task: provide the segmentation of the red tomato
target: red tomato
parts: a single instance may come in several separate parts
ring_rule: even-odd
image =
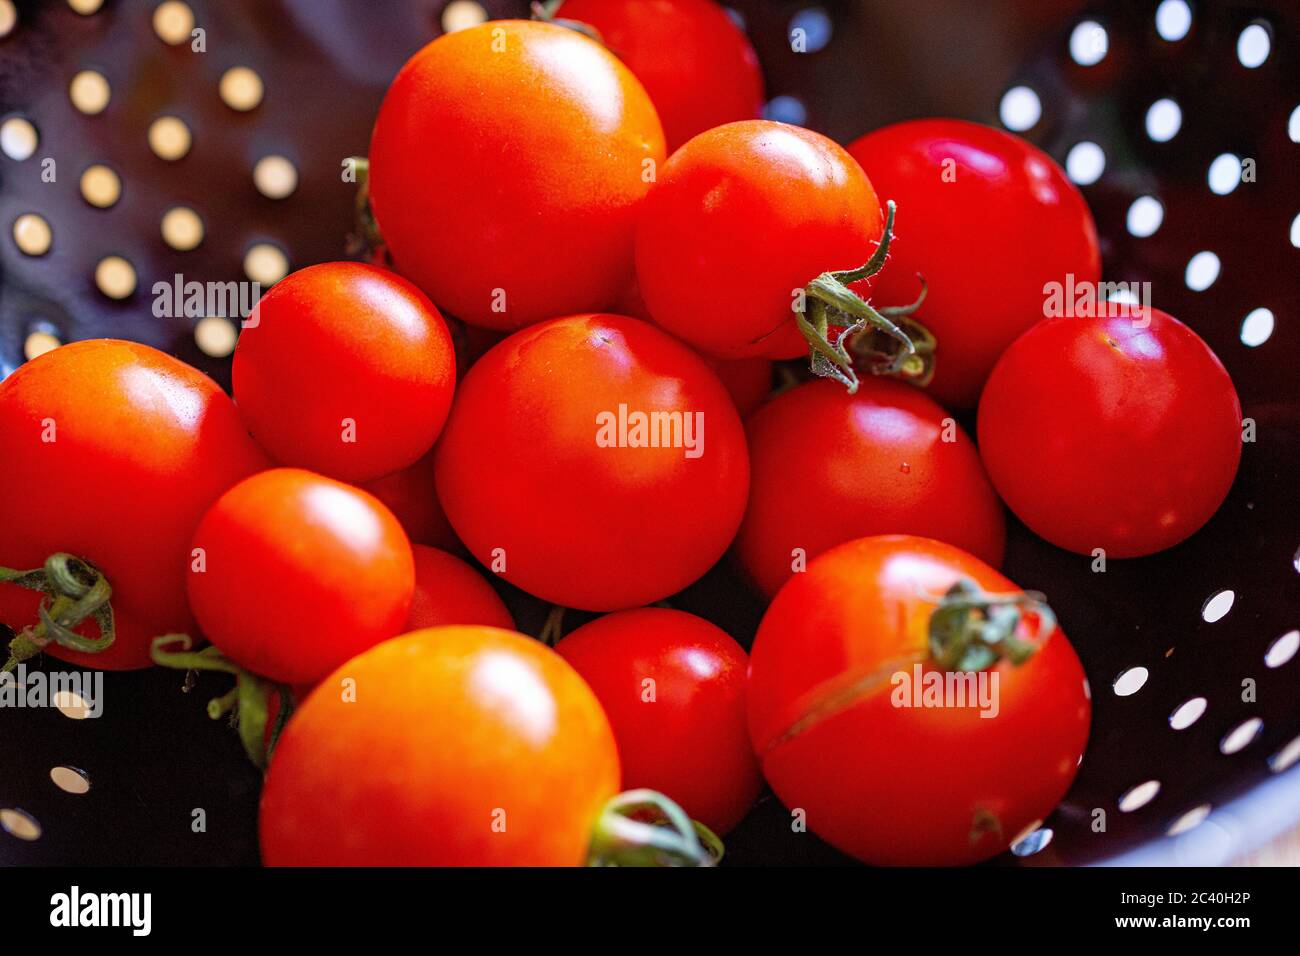
[[[1015,342],[998,363],[980,401],[978,443],[991,480],[1010,508],[1036,533],[1056,545],[1085,555],[1101,547],[1110,558],[1140,557],[1169,548],[1193,534],[1214,514],[1231,488],[1241,455],[1241,408],[1232,381],[1217,357],[1191,329],[1161,311],[1122,308],[1119,316],[1094,318],[1060,317],[1041,322]]]
[[[486,354],[464,378],[436,456],[438,495],[455,530],[475,557],[514,584],[549,602],[590,610],[613,610],[645,605],[672,594],[699,578],[727,550],[742,516],[748,485],[748,464],[742,426],[726,391],[711,370],[687,348],[645,322],[621,316],[583,315],[549,321],[517,333]]]
[[[787,360],[808,351],[793,315],[796,293],[825,271],[856,269],[869,259],[883,231],[882,209],[872,185],[854,159],[829,139],[802,128],[753,119],[729,124],[698,135],[678,150],[663,167],[639,221],[636,240],[636,268],[641,293],[654,321],[685,341],[719,358],[763,357]]]
[[[512,330],[545,318],[609,306],[631,279],[634,219],[665,152],[662,128],[650,99],[632,73],[603,47],[574,31],[550,24],[521,21],[493,21],[439,37],[415,55],[396,76],[378,115],[370,151],[369,193],[373,212],[397,266],[441,306],[471,324]]]
[[[233,404],[214,382],[196,370],[148,346],[114,340],[91,340],[66,345],[24,364],[0,386],[0,565],[23,570],[40,567],[53,552],[68,552],[96,564],[112,586],[116,641],[101,653],[87,654],[48,644],[47,651],[55,657],[94,668],[123,669],[149,666],[151,638],[164,633],[190,630],[194,624],[183,595],[190,540],[205,509],[227,488],[265,465],[265,459],[245,431]],[[38,592],[0,584],[0,618],[18,630],[37,622]],[[92,621],[77,632],[98,637]]]
[[[564,0],[554,16],[594,26],[604,44],[640,79],[659,113],[670,153],[698,133],[732,121],[757,118],[761,113],[765,93],[758,58],[743,31],[734,24],[723,8],[709,0]]]
[[[387,641],[351,660],[323,682],[297,710],[278,741],[263,790],[259,825],[263,861],[272,866],[365,865],[580,865],[585,861],[592,827],[620,781],[618,755],[609,724],[592,692],[568,664],[543,644],[515,633],[486,627],[448,627],[420,631]]]
[[[899,207],[897,235],[890,248],[891,263],[871,282],[876,300],[906,303],[915,298],[918,272],[928,281],[928,298],[913,316],[937,338],[935,373],[930,388],[943,404],[962,409],[974,408],[983,384],[1002,351],[1022,332],[1044,317],[1046,282],[1096,283],[1102,266],[1093,218],[1078,190],[1049,156],[1014,135],[970,122],[930,118],[891,125],[860,138],[849,147],[883,199],[894,200]]]
[[[1035,639],[1042,617],[1025,614],[1021,639],[1039,645],[1019,666],[1003,659],[985,670],[964,672],[970,682],[984,681],[985,698],[972,686],[965,702],[954,694],[920,697],[928,682],[950,676],[933,658],[928,634],[937,600],[962,578],[993,595],[1019,592],[1011,582],[962,550],[921,537],[885,536],[854,540],[826,552],[782,588],[762,621],[752,650],[747,696],[750,735],[767,779],[786,806],[805,811],[808,829],[864,862],[891,865],[952,865],[973,863],[998,853],[1055,807],[1073,780],[1089,735],[1090,701],[1086,678],[1072,647],[1059,629]]]
[[[747,654],[727,633],[705,620],[684,612],[656,607],[613,613],[578,628],[558,643],[555,650],[589,683],[609,718],[619,750],[623,788],[649,788],[662,792],[719,835],[724,835],[746,815],[762,784],[746,730],[744,694]]]
[[[736,542],[737,555],[749,576],[770,599],[791,575],[795,549],[802,549],[801,566],[834,545],[866,535],[905,533],[939,539],[965,549],[995,567],[1001,563],[1005,541],[1003,509],[986,476],[974,444],[947,413],[916,387],[885,379],[866,378],[855,395],[849,395],[841,384],[825,380],[813,381],[780,394],[750,419],[746,426],[751,456],[751,489],[749,505]]]
[[[420,545],[412,545],[415,567],[415,586],[410,612],[405,629],[411,631],[446,625],[482,625],[514,630],[514,621],[504,603],[493,588],[483,578],[479,572],[465,562],[443,551]]]
[[[361,490],[303,470],[282,468],[263,472],[241,482],[216,501],[197,527],[188,583],[189,603],[205,636],[234,662],[258,675],[286,684],[313,684],[346,659],[402,631],[411,606],[416,577],[410,544],[397,519],[376,499]]]
[[[742,418],[747,417],[767,400],[773,389],[772,378],[773,363],[769,360],[759,358],[749,359],[723,360],[704,356],[706,363],[714,370],[732,398],[738,412]]]
[[[456,551],[462,547],[448,521],[436,494],[434,472],[435,454],[432,450],[411,466],[365,484],[363,488],[382,502],[398,518],[411,541],[446,551]]]
[[[312,469],[347,481],[367,481],[406,467],[430,449],[445,421],[455,384],[455,360],[450,334],[435,306],[408,281],[374,266],[349,261],[309,266],[282,279],[259,302],[238,343],[233,362],[233,391],[241,414],[251,433],[280,463]]]

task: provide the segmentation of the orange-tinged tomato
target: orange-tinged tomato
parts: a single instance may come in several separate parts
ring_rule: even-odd
[[[415,563],[415,587],[406,629],[410,631],[445,625],[480,625],[514,629],[514,621],[501,598],[477,570],[458,558],[441,550],[417,544],[412,546]]]

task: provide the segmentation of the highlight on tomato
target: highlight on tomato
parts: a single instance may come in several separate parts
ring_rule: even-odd
[[[748,660],[744,651],[726,631],[695,615],[667,608],[645,608],[609,614],[577,628],[557,643],[555,650],[589,683],[610,721],[621,758],[623,788],[647,788],[662,792],[714,832],[724,836],[746,815],[762,784],[747,732],[744,693]]]
[[[723,554],[734,537],[744,510],[750,472],[743,429],[730,398],[715,374],[687,347],[646,322],[615,315],[580,315],[544,322],[516,333],[489,352],[465,375],[436,454],[437,492],[452,526],[476,560],[522,589],[556,605],[601,611],[638,607],[664,598],[700,578]]]
[[[368,196],[377,226],[398,270],[422,288],[437,305],[470,324],[511,330],[558,315],[608,308],[633,278],[633,228],[640,205],[665,157],[663,131],[651,100],[630,70],[601,45],[575,31],[548,23],[501,20],[442,35],[414,55],[393,80],[376,119],[368,163]]]
[[[184,596],[191,537],[205,510],[228,488],[266,466],[266,459],[248,435],[232,402],[210,378],[148,345],[101,338],[67,344],[27,362],[0,384],[0,577],[0,619],[17,631],[20,640],[11,650],[11,663],[40,652],[83,666],[113,670],[149,666],[151,641],[156,634],[190,629],[194,623]],[[37,618],[43,603],[50,619],[48,625]]]
[[[852,541],[828,550],[782,588],[764,616],[752,649],[747,696],[749,732],[766,778],[786,806],[804,812],[808,829],[858,860],[883,865],[957,865],[975,863],[1003,851],[1052,812],[1073,781],[1089,736],[1090,692],[1080,661],[1041,596],[1028,594],[981,561],[951,545],[911,536],[877,536]]]
[[[734,550],[744,571],[764,595],[771,598],[791,575],[830,547],[855,538],[881,534],[910,534],[934,538],[961,547],[996,568],[1001,562],[1006,538],[1003,509],[985,473],[974,444],[951,416],[921,390],[901,382],[876,377],[865,379],[856,394],[848,394],[839,383],[823,380],[809,382],[778,394],[748,420],[746,428],[751,460],[751,491]]]
[[[656,794],[634,791],[619,795],[620,766],[617,745],[599,701],[575,670],[547,646],[517,633],[489,627],[444,627],[413,632],[382,643],[349,661],[320,683],[295,712],[280,738],[263,789],[258,827],[263,861],[270,866],[389,865],[450,866],[577,866],[583,863],[709,865],[717,840],[697,830],[680,808]]]
[[[1102,302],[1094,316],[1060,316],[1041,322],[1015,341],[998,362],[980,400],[978,424],[979,448],[993,483],[1012,511],[1039,536],[1069,551],[1120,558],[1139,557],[1165,550],[1187,539],[1210,519],[1229,493],[1243,451],[1241,405],[1229,374],[1207,344],[1192,329],[1160,310]]]

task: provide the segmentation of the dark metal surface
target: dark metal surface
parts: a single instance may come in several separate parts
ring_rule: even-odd
[[[1233,491],[1210,525],[1188,542],[1155,558],[1111,562],[1104,574],[1012,524],[1005,571],[1020,584],[1047,592],[1087,668],[1095,703],[1093,738],[1075,787],[1048,823],[1055,837],[1029,864],[1099,861],[1216,862],[1300,819],[1300,768],[1274,776],[1267,761],[1300,734],[1300,659],[1269,669],[1263,655],[1276,638],[1300,626],[1300,523],[1296,519],[1300,448],[1300,252],[1288,238],[1300,205],[1300,147],[1287,136],[1288,115],[1300,102],[1300,8],[1287,0],[1197,2],[1189,36],[1172,44],[1154,33],[1155,2],[1047,3],[1033,0],[825,3],[835,34],[817,54],[794,54],[785,37],[792,15],[811,3],[736,1],[765,66],[770,96],[795,96],[807,111],[807,124],[844,141],[890,121],[939,113],[996,123],[1001,94],[1015,84],[1029,85],[1042,100],[1042,119],[1024,134],[1061,160],[1081,139],[1099,143],[1108,158],[1105,175],[1084,190],[1103,236],[1106,278],[1153,282],[1154,304],[1194,327],[1224,360],[1257,427]],[[152,33],[148,0],[110,0],[91,18],[51,1],[19,3],[19,26],[0,42],[0,119],[17,112],[36,124],[42,140],[33,161],[0,160],[0,374],[21,362],[24,337],[42,321],[64,341],[100,335],[128,336],[168,349],[225,380],[225,365],[195,347],[191,320],[155,320],[149,309],[151,283],[183,270],[187,279],[240,279],[242,254],[250,243],[270,239],[285,248],[293,267],[340,256],[352,221],[352,186],[340,181],[340,161],[366,149],[370,123],[387,81],[409,54],[436,34],[443,0],[192,2],[208,39],[205,55],[163,45]],[[22,807],[42,823],[41,839],[24,843],[0,831],[0,861],[20,863],[255,863],[256,778],[232,733],[203,714],[202,701],[225,688],[208,679],[183,696],[178,673],[107,674],[104,717],[73,722],[54,710],[0,712],[0,807]],[[728,842],[734,863],[846,862],[812,835],[791,833],[786,810],[767,794]],[[723,564],[673,603],[715,620],[748,645],[763,609]],[[250,114],[233,113],[215,95],[220,73],[236,63],[256,68],[267,85],[264,103]],[[68,104],[67,81],[82,66],[97,66],[111,78],[114,101],[100,117],[82,117]],[[283,153],[299,168],[299,189],[287,200],[264,199],[251,187],[251,163],[265,153]],[[118,305],[95,291],[93,262],[110,250],[129,255],[140,274],[136,296]],[[181,115],[195,132],[186,158],[168,164],[150,154],[143,131],[162,111]],[[173,253],[158,236],[161,212],[178,201],[197,209],[208,235],[195,252]],[[92,209],[78,194],[79,173],[91,162],[108,162],[123,179],[123,199],[110,211]],[[54,227],[54,250],[35,261],[17,252],[10,231],[15,216],[38,210]],[[1209,163],[1223,151],[1256,160],[1257,180],[1218,197],[1205,184]],[[1067,37],[1085,15],[1108,29],[1109,53],[1096,67],[1071,62]],[[1218,816],[1177,839],[1163,834],[1183,813],[1205,804],[1224,809],[1231,846],[1204,843]],[[1182,108],[1182,129],[1169,143],[1155,143],[1143,129],[1148,105],[1167,95]],[[1271,56],[1256,70],[1237,63],[1236,36],[1257,17],[1272,31]],[[1124,221],[1133,198],[1157,195],[1165,209],[1163,226],[1149,239],[1129,236]],[[1185,263],[1200,249],[1218,254],[1222,272],[1209,290],[1193,293],[1184,282]],[[1260,306],[1277,316],[1272,337],[1254,349],[1239,340],[1243,316]],[[89,794],[72,796],[53,786],[48,771],[61,763],[83,768],[92,780]],[[1219,752],[1225,733],[1252,716],[1263,720],[1259,735],[1235,755]],[[1205,716],[1184,731],[1170,728],[1170,712],[1196,695],[1208,699]],[[1150,779],[1161,783],[1155,799],[1129,814],[1116,806],[1125,791]],[[520,627],[535,632],[545,609],[516,592],[508,593]],[[1204,601],[1225,587],[1236,592],[1232,611],[1214,624],[1201,619]],[[1116,676],[1135,665],[1150,670],[1145,687],[1123,698],[1111,690]],[[58,183],[40,182],[38,159],[58,160]],[[492,14],[520,13],[523,3],[485,3]],[[192,832],[193,810],[206,810],[207,833]],[[1242,700],[1245,680],[1254,681],[1255,700]]]

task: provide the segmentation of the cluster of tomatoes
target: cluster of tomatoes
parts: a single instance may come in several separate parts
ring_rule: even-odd
[[[843,147],[807,129],[757,119],[764,94],[754,51],[723,10],[707,0],[563,0],[549,22],[494,21],[435,39],[396,76],[377,118],[368,164],[368,204],[385,247],[375,262],[311,265],[272,287],[244,326],[233,361],[233,401],[200,373],[149,347],[107,339],[66,345],[23,366],[0,386],[0,562],[16,568],[0,586],[0,618],[16,627],[15,657],[40,651],[93,668],[133,668],[156,662],[234,672],[241,736],[256,759],[271,749],[261,809],[261,848],[268,864],[544,864],[710,861],[767,781],[801,824],[857,858],[874,863],[967,863],[993,856],[1051,811],[1072,782],[1087,742],[1091,707],[1083,668],[1047,605],[1003,577],[1004,503],[1046,540],[1081,554],[1138,557],[1172,546],[1199,529],[1224,499],[1240,458],[1240,409],[1230,378],[1206,345],[1174,317],[1137,305],[1045,318],[1048,284],[1096,285],[1102,266],[1085,201],[1051,159],[1014,135],[945,118],[895,124]],[[749,654],[714,623],[662,605],[729,554],[769,605]],[[607,613],[550,645],[517,632],[491,574],[556,607]],[[993,690],[978,706],[949,699],[965,678]],[[811,355],[815,379],[775,362]],[[957,418],[977,413],[978,447]]]

